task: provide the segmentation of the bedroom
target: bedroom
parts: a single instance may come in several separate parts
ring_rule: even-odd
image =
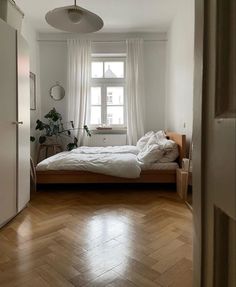
[[[43,175],[37,170],[37,183],[57,183],[56,188],[40,185],[37,192],[32,191],[29,205],[0,231],[0,280],[1,286],[32,286],[32,280],[38,286],[198,286],[198,280],[192,280],[192,214],[176,193],[176,173],[163,182],[172,182],[175,185],[146,185],[155,177],[154,182],[162,182],[156,174],[145,178],[145,171],[142,175],[143,184],[127,185],[118,186],[114,177],[103,177],[96,174],[95,181],[86,172],[82,181],[78,181],[78,173],[74,174],[70,178],[59,173],[53,176],[49,173]],[[88,110],[99,111],[94,118],[95,111],[84,122],[89,128],[93,137],[85,137],[83,144],[91,146],[121,146],[130,143],[135,144],[140,135],[136,137],[135,126],[127,128],[127,120],[130,116],[127,106],[127,97],[124,87],[132,77],[128,77],[128,48],[127,39],[141,39],[143,51],[143,64],[140,69],[144,75],[144,84],[136,83],[143,92],[143,132],[166,130],[187,136],[187,155],[191,149],[193,118],[194,70],[194,1],[185,0],[173,1],[150,1],[149,5],[144,1],[120,1],[118,6],[116,1],[99,1],[99,5],[93,0],[79,1],[79,5],[99,15],[104,20],[104,26],[99,32],[88,34],[72,34],[57,30],[47,24],[44,18],[48,11],[61,6],[71,5],[73,1],[35,1],[24,0],[15,2],[25,14],[22,24],[21,33],[28,43],[30,56],[30,67],[35,93],[31,103],[30,118],[30,135],[38,138],[39,133],[35,129],[37,119],[45,121],[44,116],[54,107],[62,116],[63,122],[73,120],[76,126],[82,126],[68,110],[68,100],[73,84],[68,86],[70,68],[66,59],[70,56],[67,39],[90,40],[92,63],[100,63],[102,76],[89,78],[96,99],[100,99],[95,105],[86,106]],[[106,101],[106,91],[110,90],[111,95],[119,91],[122,97],[115,114],[104,112],[109,105]],[[45,149],[40,152],[37,140],[31,144],[30,154],[35,163],[45,157]],[[121,65],[123,76],[118,79],[105,76],[114,63]],[[53,99],[52,90],[55,86],[62,91],[61,100]],[[87,182],[110,182],[107,186],[100,185],[86,186]],[[86,182],[84,185],[63,186],[59,183],[70,183]],[[120,124],[111,125],[118,112]],[[142,114],[136,111],[135,120],[140,120]],[[184,150],[183,143],[181,136],[180,151]],[[199,279],[200,274],[196,270],[194,277]],[[176,134],[169,134],[171,139],[176,139]],[[96,98],[96,88],[100,88],[99,94]],[[18,194],[18,200],[24,200]]]

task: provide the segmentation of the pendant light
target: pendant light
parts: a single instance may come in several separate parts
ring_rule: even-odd
[[[103,21],[100,17],[93,13],[77,5],[75,0],[74,5],[70,6],[60,7],[48,12],[45,17],[48,24],[57,29],[73,33],[88,33],[95,32],[99,30],[103,27]]]

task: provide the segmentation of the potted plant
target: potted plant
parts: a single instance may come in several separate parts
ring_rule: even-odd
[[[91,137],[91,133],[87,125],[84,125],[83,128],[75,128],[74,125],[73,120],[69,122],[70,127],[68,128],[64,128],[64,124],[63,123],[61,114],[57,112],[55,108],[53,108],[43,117],[48,120],[46,121],[48,122],[44,122],[38,119],[36,122],[36,127],[35,129],[41,132],[38,138],[39,145],[40,144],[42,144],[51,139],[58,141],[58,139],[64,137],[65,139],[65,137],[70,139],[70,141],[67,145],[67,150],[71,150],[77,147],[78,147],[78,138],[74,136],[73,135],[73,131],[80,129],[84,130],[86,132],[87,136]],[[37,139],[33,136],[31,136],[30,139],[33,142]]]

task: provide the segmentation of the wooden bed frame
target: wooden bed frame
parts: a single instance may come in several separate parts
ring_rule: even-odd
[[[69,171],[63,170],[59,171],[48,170],[50,171],[36,171],[37,184],[59,184],[66,183],[64,184],[89,183],[176,183],[176,170],[152,170],[142,171],[139,178],[131,179],[117,177],[101,174],[84,171]],[[186,155],[186,139],[185,135],[180,134],[172,132],[166,132],[167,137],[174,141],[178,144],[179,150],[179,155],[178,162],[181,167],[182,160]]]

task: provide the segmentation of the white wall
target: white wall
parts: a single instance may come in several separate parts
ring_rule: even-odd
[[[164,129],[165,111],[166,84],[166,41],[162,42],[144,42],[144,68],[145,82],[146,110],[145,131],[156,130]]]
[[[168,33],[167,56],[167,85],[166,83],[167,91],[166,102],[165,125],[167,129],[186,134],[188,139],[191,140],[192,133],[193,111],[193,82],[194,60],[194,0],[179,0],[179,8],[173,20]]]
[[[58,82],[66,89],[67,77],[66,78],[67,72],[67,47],[66,42],[40,42],[39,47],[40,45],[40,59],[41,89],[41,95],[42,95],[41,99],[42,117],[48,113],[51,108],[55,107],[57,111],[61,113],[64,120],[68,119],[67,118],[66,109],[66,102],[67,92],[63,99],[59,101],[55,101],[50,97],[49,92],[50,88]]]
[[[102,34],[88,35],[93,40],[92,49],[93,53],[125,53],[126,49],[125,40],[129,37],[142,37],[144,40],[144,64],[145,86],[146,117],[145,130],[158,130],[164,128],[165,97],[166,85],[166,34],[154,33],[147,33],[145,34]],[[66,89],[67,53],[67,48],[66,41],[67,37],[74,37],[69,34],[39,34],[40,60],[40,64],[42,104],[42,117],[54,106],[62,115],[65,120],[67,118],[66,111],[66,97],[61,101],[55,101],[49,97],[49,89],[58,80]]]
[[[37,34],[36,32],[29,21],[28,20],[26,16],[23,20],[22,25],[21,33],[28,43],[30,56],[30,71],[34,73],[36,76],[36,110],[31,110],[30,112],[31,124],[31,136],[35,135],[35,123],[37,119],[41,117],[41,106],[40,85],[40,70],[39,49],[37,39]],[[36,145],[35,143],[31,143],[31,154],[34,159],[35,156]]]

